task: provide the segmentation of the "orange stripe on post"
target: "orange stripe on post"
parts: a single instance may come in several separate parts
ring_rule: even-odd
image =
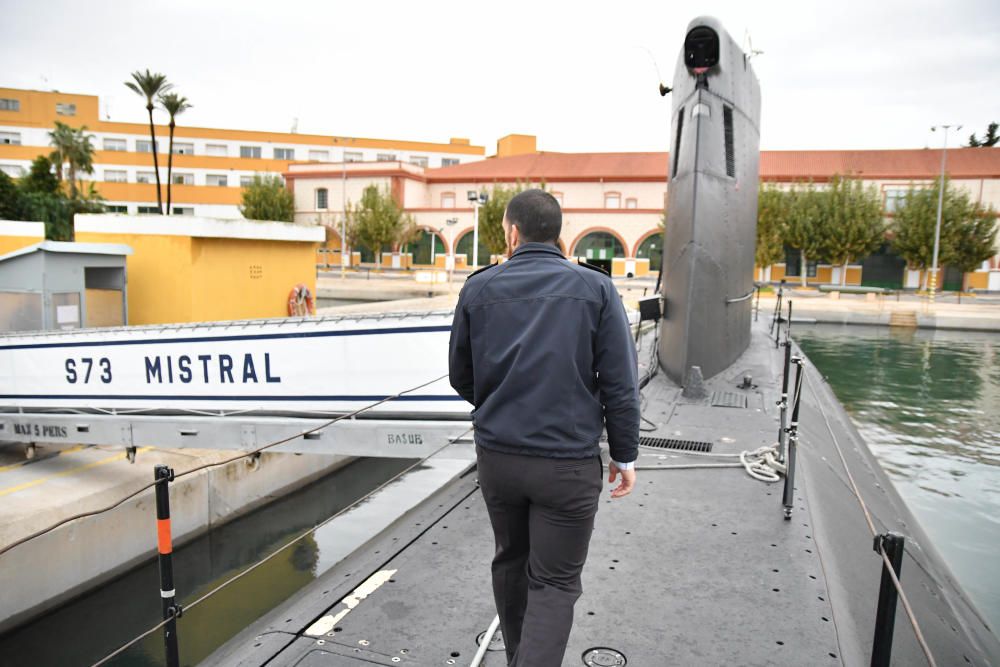
[[[171,526],[169,518],[165,519],[157,519],[158,545],[158,550],[160,554],[168,554],[172,553]]]

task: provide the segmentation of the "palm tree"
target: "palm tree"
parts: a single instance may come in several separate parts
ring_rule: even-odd
[[[167,92],[173,85],[166,82],[166,75],[151,72],[147,69],[145,73],[136,71],[132,73],[133,82],[125,81],[126,86],[141,97],[145,97],[147,102],[146,107],[149,117],[149,122],[154,169],[156,178],[158,210],[163,214],[158,165],[157,150],[153,120],[154,99],[157,95]]]
[[[86,126],[79,128],[73,128],[56,120],[54,131],[49,132],[51,145],[56,149],[50,154],[50,159],[56,166],[56,177],[61,180],[62,176],[63,164],[68,163],[70,195],[73,200],[78,198],[77,172],[93,173],[94,146],[91,142],[94,136],[86,133]]]
[[[170,118],[169,125],[168,179],[167,190],[167,214],[169,215],[171,211],[172,191],[172,164],[174,131],[176,125],[175,120],[176,116],[182,113],[192,105],[188,103],[187,98],[181,96],[176,93],[173,92],[159,95],[159,100],[164,109],[168,112]]]

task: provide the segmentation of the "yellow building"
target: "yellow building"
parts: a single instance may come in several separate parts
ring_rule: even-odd
[[[125,244],[133,248],[133,254],[127,259],[129,324],[161,324],[287,316],[289,293],[298,283],[307,286],[312,295],[316,294],[315,253],[324,236],[323,228],[281,222],[165,217],[157,215],[140,216],[102,215],[76,215],[76,241]]]
[[[453,138],[447,143],[439,143],[306,134],[186,127],[182,116],[175,131],[173,167],[172,206],[175,213],[215,218],[238,218],[241,189],[257,174],[282,174],[292,162],[359,162],[400,161],[425,167],[449,166],[483,158],[485,148],[471,145],[468,139]],[[157,198],[148,124],[101,120],[98,96],[0,88],[0,170],[15,178],[25,173],[34,157],[51,153],[49,133],[57,120],[75,128],[86,126],[96,149],[94,174],[82,178],[93,180],[113,213],[155,213]],[[164,204],[167,175],[168,128],[164,125],[155,126]],[[135,105],[143,107],[143,100],[136,96]],[[162,120],[166,112],[156,111]]]
[[[40,242],[45,240],[45,225],[41,222],[33,222],[0,220],[0,256]]]

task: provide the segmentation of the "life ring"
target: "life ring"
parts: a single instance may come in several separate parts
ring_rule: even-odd
[[[288,298],[288,316],[296,316],[315,315],[315,307],[313,297],[308,287],[300,283],[295,286],[290,292]]]

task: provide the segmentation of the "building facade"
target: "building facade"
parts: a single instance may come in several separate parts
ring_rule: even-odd
[[[423,168],[401,163],[368,164],[292,164],[284,176],[295,195],[296,221],[331,226],[337,239],[345,203],[357,202],[365,186],[373,184],[388,190],[425,230],[425,236],[412,247],[414,265],[441,263],[437,255],[450,253],[452,247],[471,264],[474,211],[466,193],[490,190],[495,184],[512,185],[519,183],[544,184],[563,206],[564,220],[560,246],[568,256],[581,257],[628,275],[628,260],[648,260],[651,272],[659,270],[661,225],[668,192],[668,153],[547,153],[534,151],[534,143],[521,141],[514,149],[504,143],[507,138],[500,140],[497,157],[445,167]],[[892,217],[896,207],[910,188],[929,187],[940,172],[941,150],[823,151],[761,151],[760,180],[783,187],[810,180],[820,188],[836,174],[855,175],[879,191],[887,219]],[[960,148],[947,151],[947,172],[953,184],[966,190],[973,199],[1000,211],[1000,148]],[[846,282],[916,288],[920,273],[907,271],[898,258],[876,256],[847,268]],[[994,256],[968,277],[970,287],[1000,291],[1000,256]],[[759,269],[758,279],[799,279],[799,266],[792,251],[787,262]],[[806,268],[809,283],[839,283],[842,267],[811,263]],[[487,261],[491,254],[480,246],[480,263]]]
[[[484,148],[471,145],[467,139],[454,138],[444,143],[189,127],[180,116],[174,139],[172,206],[174,213],[219,218],[240,218],[241,189],[257,174],[283,174],[292,162],[358,162],[401,161],[432,169],[482,159]],[[115,122],[100,118],[98,96],[0,88],[0,170],[15,178],[26,173],[34,157],[51,153],[49,133],[58,121],[75,128],[86,126],[96,148],[94,174],[79,176],[94,183],[113,213],[155,213],[157,198],[148,124]],[[167,176],[168,127],[156,125],[156,140],[164,202]]]

